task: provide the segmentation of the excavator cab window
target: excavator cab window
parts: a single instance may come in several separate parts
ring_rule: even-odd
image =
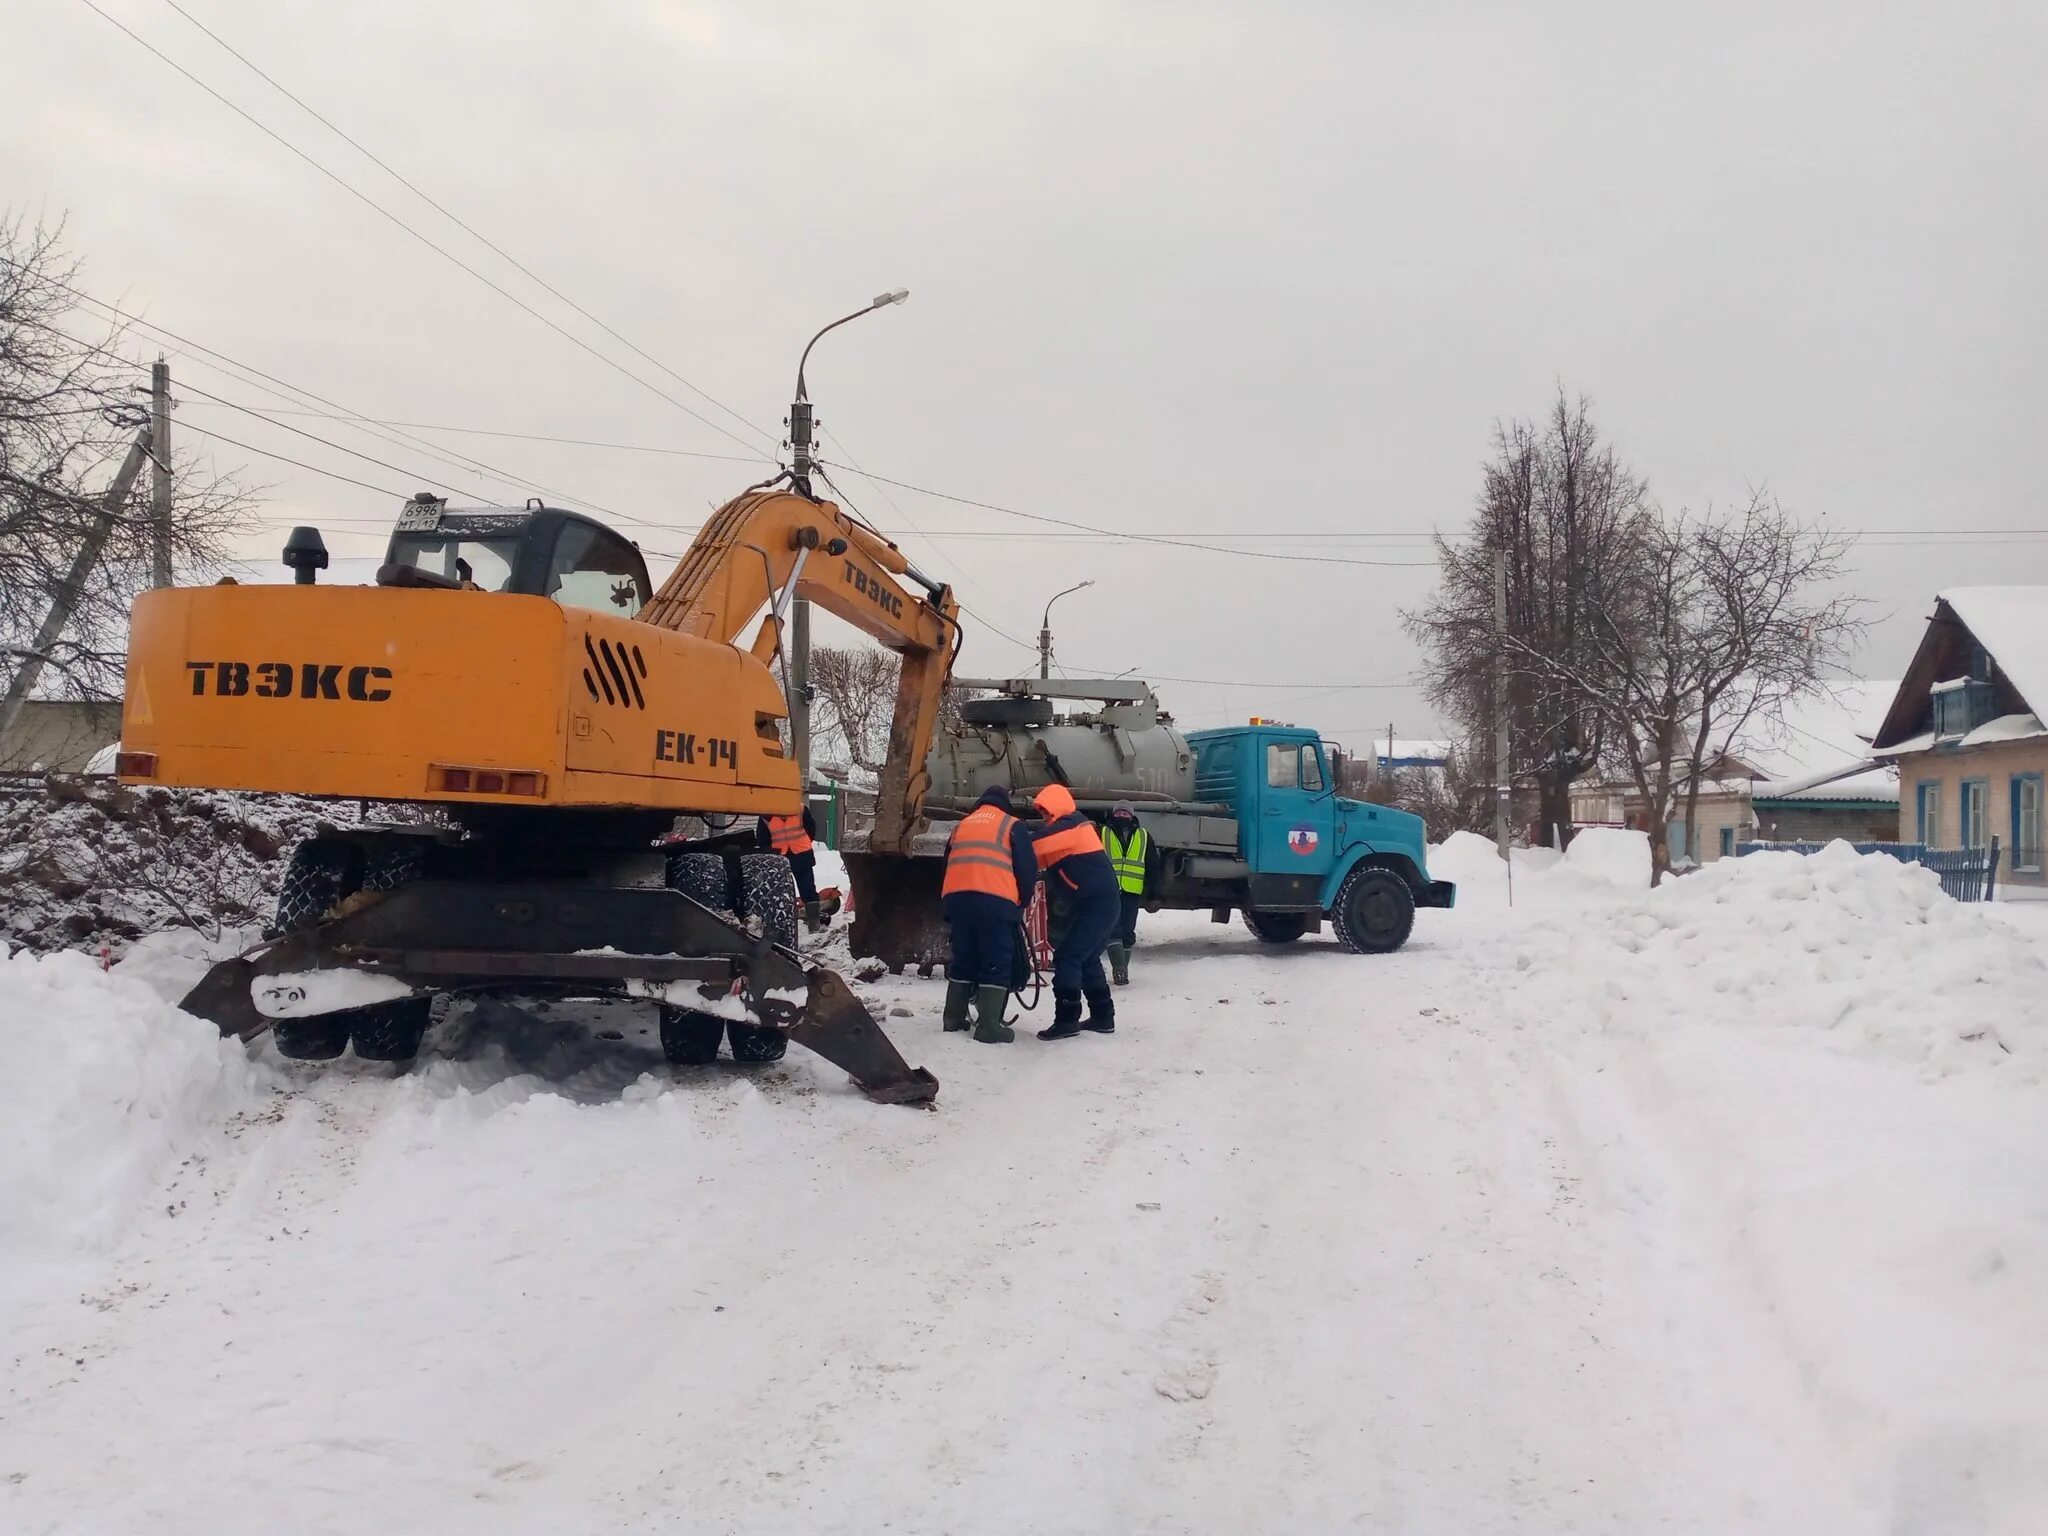
[[[564,519],[556,535],[542,592],[567,607],[583,608],[628,617],[638,612],[652,594],[641,553],[628,541],[597,524],[579,519]]]
[[[510,589],[522,544],[518,538],[401,534],[393,539],[389,559],[392,564],[410,565],[431,576],[439,576],[454,584],[472,583],[480,589],[497,592]]]

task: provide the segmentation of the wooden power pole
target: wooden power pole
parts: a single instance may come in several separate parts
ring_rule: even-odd
[[[1495,592],[1496,656],[1494,685],[1496,782],[1496,839],[1499,855],[1504,861],[1510,858],[1510,743],[1508,721],[1508,690],[1506,676],[1507,601],[1507,576],[1506,553],[1504,545],[1495,554]]]
[[[115,518],[132,491],[145,460],[151,456],[151,434],[147,426],[138,432],[113,482],[99,504],[98,513],[53,598],[47,615],[31,646],[21,653],[4,698],[0,698],[0,737],[6,736],[40,677],[52,647],[61,639],[84,585],[107,540]]]

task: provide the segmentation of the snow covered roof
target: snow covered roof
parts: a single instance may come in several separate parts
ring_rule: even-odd
[[[1443,740],[1393,738],[1390,753],[1388,739],[1382,738],[1372,744],[1373,755],[1381,766],[1437,765],[1447,761],[1451,753],[1451,743]]]
[[[1964,748],[2033,738],[2048,735],[2048,727],[2037,714],[2029,712],[2004,715],[1986,722],[1958,738],[1947,738],[1953,745]],[[1927,731],[1877,750],[1875,756],[1885,758],[1931,750],[1937,742],[1936,733]]]
[[[1952,588],[1939,594],[2035,710],[2048,706],[2048,586],[1991,586]]]
[[[1896,680],[1829,679],[1819,693],[1787,703],[1773,715],[1754,721],[1734,745],[1735,754],[1758,769],[1763,779],[1756,792],[1793,783],[1810,783],[1838,777],[1850,768],[1871,766],[1870,740],[1900,686]]]

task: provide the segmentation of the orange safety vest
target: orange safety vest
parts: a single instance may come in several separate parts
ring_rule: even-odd
[[[804,829],[802,815],[771,815],[767,819],[773,850],[786,856],[811,852],[814,846],[813,841]]]
[[[949,843],[942,897],[964,892],[992,894],[1014,903],[1021,902],[1010,840],[1017,820],[993,804],[977,808],[962,821]]]
[[[1103,853],[1104,849],[1098,830],[1093,822],[1084,820],[1076,825],[1037,839],[1033,845],[1039,867],[1043,872],[1067,857],[1088,853]]]

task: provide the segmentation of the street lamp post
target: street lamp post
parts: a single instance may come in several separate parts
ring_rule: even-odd
[[[1049,680],[1052,636],[1049,626],[1050,607],[1061,597],[1095,585],[1091,578],[1055,594],[1046,604],[1042,617],[1041,629],[1038,637],[1041,680]]]
[[[905,303],[909,290],[900,288],[876,297],[869,305],[827,325],[813,336],[801,355],[789,421],[792,455],[791,482],[800,495],[811,498],[810,473],[813,466],[812,438],[813,418],[805,381],[805,368],[811,348],[829,331],[880,308]],[[794,599],[791,632],[790,722],[792,751],[798,770],[800,784],[808,787],[811,762],[811,685],[809,675],[810,612],[808,599]]]
[[[907,300],[908,289],[898,289],[878,296],[868,305],[825,326],[810,339],[801,356],[789,421],[792,456],[791,474],[793,483],[802,495],[811,496],[809,475],[814,463],[812,444],[813,415],[806,388],[805,369],[810,351],[822,337],[830,331],[881,308],[901,304]]]

